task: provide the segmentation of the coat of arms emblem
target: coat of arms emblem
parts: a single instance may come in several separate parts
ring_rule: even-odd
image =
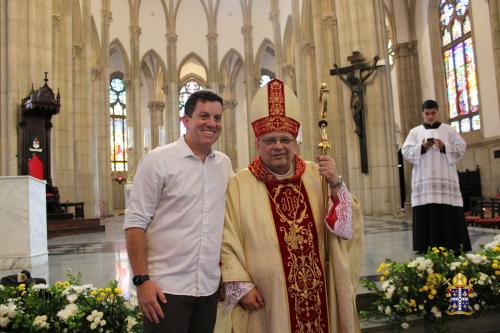
[[[452,280],[453,284],[451,284],[446,280],[449,287],[447,289],[447,294],[446,296],[450,298],[449,302],[449,306],[446,313],[450,315],[470,315],[474,312],[470,305],[469,298],[472,298],[472,283],[474,279],[470,279],[469,284],[467,284],[467,278],[463,273],[459,273],[454,276]]]

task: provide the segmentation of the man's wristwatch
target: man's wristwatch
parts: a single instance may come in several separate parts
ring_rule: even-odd
[[[133,286],[138,286],[142,284],[146,281],[150,279],[149,275],[145,274],[147,275],[137,275],[132,278],[132,283],[135,285]]]
[[[331,188],[336,189],[341,187],[343,183],[343,179],[342,176],[339,175],[338,177],[338,181],[335,184],[331,185]]]

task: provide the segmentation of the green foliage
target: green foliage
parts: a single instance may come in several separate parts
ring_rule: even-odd
[[[34,332],[121,332],[142,332],[142,318],[134,295],[127,301],[122,295],[122,291],[117,286],[117,281],[112,281],[104,288],[96,288],[91,285],[80,285],[81,274],[74,275],[69,274],[68,281],[56,282],[53,286],[41,285],[34,285],[28,286],[21,284],[17,288],[0,286],[0,331],[29,333]]]
[[[473,316],[479,316],[483,311],[500,307],[500,235],[497,235],[492,243],[484,245],[477,253],[460,253],[456,254],[441,247],[429,249],[426,254],[411,261],[399,263],[387,258],[376,271],[381,274],[378,283],[364,279],[360,282],[375,295],[375,300],[367,310],[360,312],[360,317],[369,320],[373,319],[388,321],[398,328],[405,329],[409,327],[409,320],[412,316],[421,317],[432,326],[435,332],[447,331],[446,323],[452,316],[446,313],[450,303],[447,294],[447,290],[453,283],[453,279],[459,272],[466,276],[474,291],[469,299],[471,307],[474,311]]]

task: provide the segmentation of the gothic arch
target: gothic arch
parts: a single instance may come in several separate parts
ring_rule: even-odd
[[[180,63],[178,67],[177,73],[177,77],[179,81],[183,81],[179,84],[179,87],[182,87],[183,83],[182,82],[186,83],[185,82],[187,77],[197,76],[200,80],[201,79],[200,83],[203,83],[204,86],[206,86],[207,76],[208,71],[206,63],[203,60],[199,55],[193,52],[191,52],[184,57]],[[193,73],[191,74],[187,74],[182,77],[181,78],[181,73],[184,66],[191,63],[194,63],[202,67],[204,71],[204,78],[202,75]]]
[[[122,69],[125,75],[126,80],[129,77],[130,63],[128,56],[124,47],[120,40],[117,38],[111,42],[109,47],[110,53],[110,58],[113,56],[114,52],[118,52],[120,56],[123,63],[123,67]]]
[[[256,54],[255,63],[255,78],[261,78],[261,69],[266,69],[270,71],[274,74],[276,73],[276,69],[275,48],[273,43],[266,37],[261,43],[258,50]],[[272,60],[269,58],[272,57]]]
[[[242,67],[244,63],[243,58],[235,49],[230,49],[223,58],[221,62],[219,73],[221,73],[221,82],[220,93],[223,94],[229,98],[235,99],[235,90],[236,86],[237,78]]]
[[[140,62],[141,66],[141,70],[146,78],[147,79],[146,84],[148,88],[149,96],[149,100],[163,100],[164,98],[163,88],[166,82],[166,67],[163,61],[159,55],[155,50],[151,49],[144,54]]]

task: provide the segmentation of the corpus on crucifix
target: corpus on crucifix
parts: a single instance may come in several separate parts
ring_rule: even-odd
[[[365,59],[359,51],[355,51],[347,58],[351,65],[344,67],[340,67],[336,64],[334,64],[334,68],[330,70],[330,75],[334,76],[337,75],[351,90],[351,94],[350,105],[351,111],[355,125],[355,132],[358,136],[360,141],[361,169],[363,173],[368,174],[368,164],[366,140],[365,121],[365,114],[364,93],[366,88],[365,83],[368,78],[372,75],[378,66],[377,65],[379,57],[375,56],[371,64],[365,61]]]

